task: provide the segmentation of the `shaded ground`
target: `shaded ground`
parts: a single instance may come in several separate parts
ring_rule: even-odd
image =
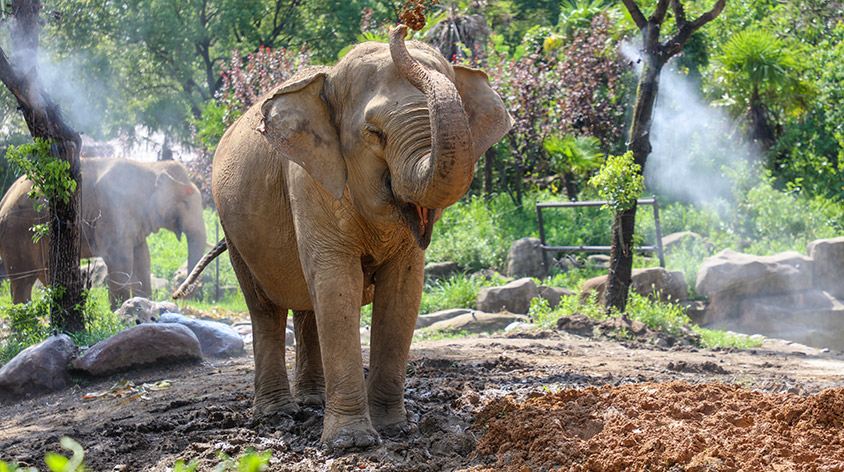
[[[406,437],[386,438],[383,447],[333,458],[320,452],[321,411],[308,411],[295,421],[275,428],[251,423],[252,357],[135,373],[129,378],[136,384],[172,379],[171,387],[147,392],[144,399],[102,397],[84,402],[82,395],[104,390],[125,377],[115,377],[0,409],[0,457],[41,466],[44,451],[57,449],[59,436],[70,435],[85,446],[90,470],[168,470],[178,458],[199,460],[203,471],[215,464],[218,450],[234,456],[249,447],[273,450],[273,470],[440,470],[498,468],[530,464],[527,470],[587,460],[592,446],[651,470],[754,470],[731,462],[703,461],[700,468],[671,467],[680,451],[703,445],[721,445],[725,436],[738,438],[727,452],[736,456],[743,450],[775,451],[777,447],[805,450],[806,463],[796,469],[844,470],[839,456],[825,457],[829,453],[843,451],[842,390],[803,400],[825,388],[844,386],[844,357],[782,342],[768,342],[762,348],[746,352],[697,351],[691,348],[664,350],[556,333],[527,333],[518,335],[426,341],[414,344],[406,389],[409,411],[418,418],[418,431]],[[508,431],[518,424],[529,438],[544,438],[540,443],[499,435],[502,424]],[[827,449],[812,449],[801,443],[804,433],[808,439],[827,441]],[[647,437],[644,443],[629,443],[631,435]],[[835,426],[838,435],[830,435],[823,425]],[[804,411],[817,422],[802,422]],[[774,424],[784,439],[771,436]],[[689,447],[673,444],[684,437]],[[557,415],[568,408],[577,414]],[[614,461],[604,470],[618,470]],[[731,384],[725,388],[712,382]]]

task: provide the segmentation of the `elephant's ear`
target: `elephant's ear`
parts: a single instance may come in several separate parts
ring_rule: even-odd
[[[503,101],[490,85],[486,73],[477,69],[457,65],[453,67],[455,74],[455,83],[467,113],[475,150],[476,158],[480,157],[486,150],[501,139],[511,128],[512,120],[504,105]]]
[[[276,151],[282,156],[294,162],[303,168],[327,191],[337,199],[342,197],[347,178],[347,169],[341,153],[338,134],[332,122],[328,106],[322,96],[322,92],[326,75],[324,71],[310,71],[293,78],[269,94],[261,105],[262,120],[258,130],[264,133]]]

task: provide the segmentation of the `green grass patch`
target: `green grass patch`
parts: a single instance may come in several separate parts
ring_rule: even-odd
[[[692,329],[701,336],[701,342],[704,347],[711,349],[748,349],[760,347],[763,344],[761,339],[751,337],[746,335],[717,330],[708,329],[693,325]]]
[[[456,274],[448,278],[426,283],[420,305],[420,313],[425,314],[452,308],[467,308],[472,309],[476,308],[477,295],[481,288],[499,285],[507,282],[503,277],[495,277],[489,278],[479,275]]]

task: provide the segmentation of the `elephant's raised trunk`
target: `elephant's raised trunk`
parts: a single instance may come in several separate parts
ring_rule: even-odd
[[[428,218],[428,209],[442,209],[456,202],[466,193],[472,181],[475,162],[470,128],[461,98],[454,83],[438,71],[424,67],[409,54],[404,42],[407,26],[399,25],[391,31],[390,50],[393,61],[402,75],[425,95],[429,112],[431,132],[431,153],[403,168],[401,177],[393,179],[395,193],[415,205],[420,213],[420,221],[425,222]]]

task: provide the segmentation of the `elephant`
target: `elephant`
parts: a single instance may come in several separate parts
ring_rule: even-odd
[[[132,296],[151,296],[150,254],[145,237],[163,227],[171,231],[181,240],[182,233],[187,236],[189,267],[193,268],[206,250],[206,232],[202,214],[201,196],[196,186],[192,184],[184,166],[175,161],[143,162],[121,159],[82,158],[80,162],[81,182],[79,187],[81,258],[102,257],[108,269],[109,300],[113,308]],[[46,210],[38,211],[29,195],[33,183],[23,177],[15,181],[0,202],[0,255],[9,274],[13,303],[23,303],[30,299],[32,286],[36,280],[47,283],[48,236],[33,244],[32,225],[46,221]]]
[[[226,131],[216,151],[212,169],[212,191],[225,237],[199,264],[173,297],[183,295],[208,262],[226,249],[243,292],[252,322],[255,366],[253,415],[269,422],[298,412],[302,405],[325,405],[321,443],[330,450],[370,447],[382,441],[379,433],[399,434],[412,428],[403,401],[405,370],[423,287],[424,253],[442,210],[458,201],[469,189],[478,157],[510,130],[511,120],[500,97],[492,89],[483,71],[448,63],[434,48],[420,42],[405,42],[406,26],[400,25],[391,32],[390,44],[368,42],[357,45],[334,66],[305,69],[263,96]],[[360,307],[373,302],[369,372],[365,379],[359,332]],[[288,312],[292,309],[296,352],[293,388],[289,384],[285,361],[285,328]]]

